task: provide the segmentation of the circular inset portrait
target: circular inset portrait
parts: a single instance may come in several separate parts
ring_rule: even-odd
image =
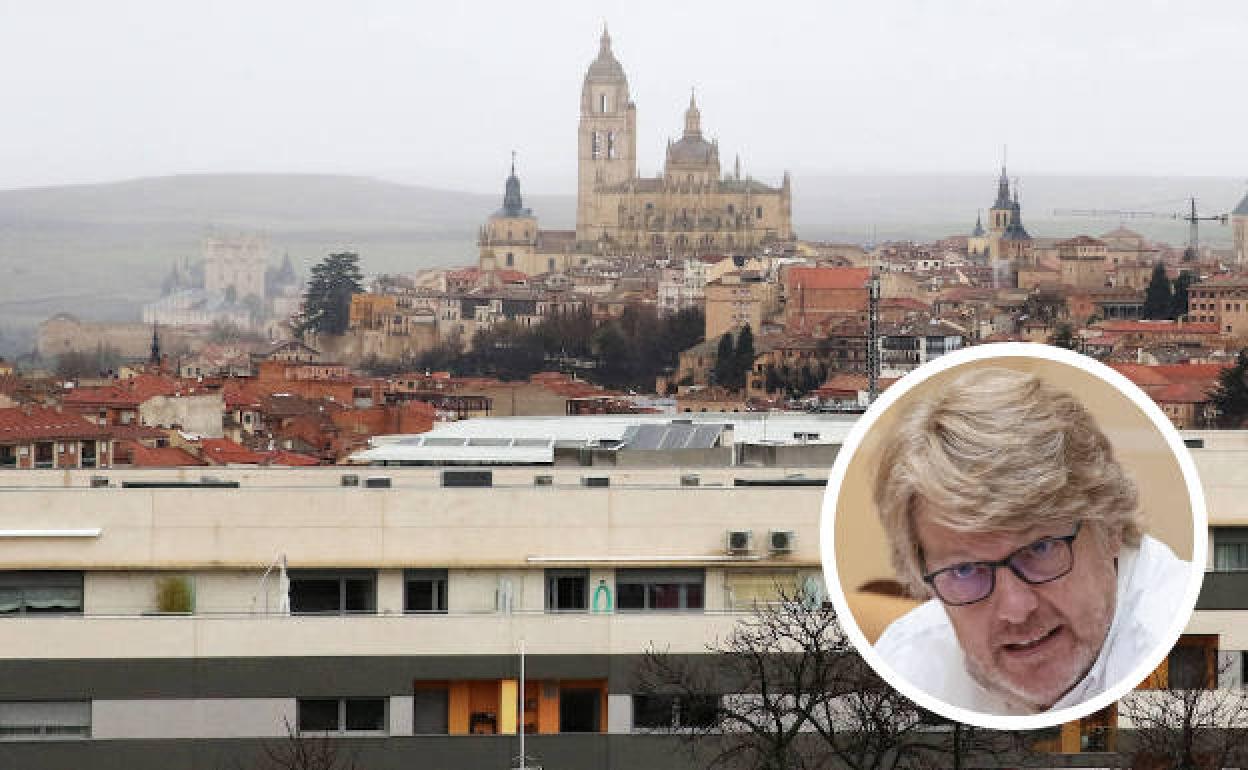
[[[963,349],[918,368],[883,393],[851,431],[832,469],[821,522],[822,555],[829,591],[845,630],[865,660],[888,682],[919,705],[951,719],[997,729],[1032,729],[1060,724],[1104,708],[1142,682],[1164,659],[1188,622],[1200,588],[1207,549],[1206,511],[1195,467],[1177,431],[1147,395],[1111,368],[1071,351],[1044,345],[1006,342]]]

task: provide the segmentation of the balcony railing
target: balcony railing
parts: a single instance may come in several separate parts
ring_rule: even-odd
[[[1248,610],[1248,569],[1237,571],[1212,571],[1206,572],[1196,606],[1196,610]]]

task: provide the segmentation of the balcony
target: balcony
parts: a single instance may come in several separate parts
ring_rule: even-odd
[[[539,612],[396,615],[289,616],[272,614],[160,615],[141,616],[93,615],[0,618],[0,629],[5,639],[0,659],[86,659],[114,656],[119,649],[146,658],[335,656],[353,655],[513,655],[524,638],[529,655],[638,654],[653,643],[677,653],[701,653],[713,639],[726,637],[738,620],[750,613],[724,612],[545,613]]]
[[[1248,610],[1248,569],[1239,571],[1212,571],[1206,572],[1195,609],[1200,610]]]

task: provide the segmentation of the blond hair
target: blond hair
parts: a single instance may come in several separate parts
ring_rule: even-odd
[[[1137,546],[1141,536],[1137,487],[1115,459],[1111,445],[1090,414],[1070,393],[1046,383],[1034,375],[1003,368],[980,368],[964,374],[910,411],[883,447],[874,488],[874,502],[889,540],[896,574],[915,596],[929,595],[922,578],[922,551],[915,534],[913,517],[920,505],[934,523],[961,532],[1020,532],[1040,524],[1092,522],[1098,537]]]

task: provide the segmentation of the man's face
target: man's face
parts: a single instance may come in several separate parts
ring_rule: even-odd
[[[969,671],[981,685],[1034,712],[1048,709],[1082,678],[1096,660],[1111,623],[1115,607],[1117,545],[1112,537],[1101,538],[1094,525],[1085,524],[1072,544],[1074,565],[1069,573],[1051,582],[1033,585],[1026,583],[1005,566],[996,569],[994,590],[987,598],[972,604],[945,607],[965,655]],[[1037,527],[1018,533],[961,533],[935,523],[921,507],[915,516],[915,531],[923,553],[925,573],[967,562],[1002,560],[1020,548],[1042,538],[1069,536],[1075,524]]]

